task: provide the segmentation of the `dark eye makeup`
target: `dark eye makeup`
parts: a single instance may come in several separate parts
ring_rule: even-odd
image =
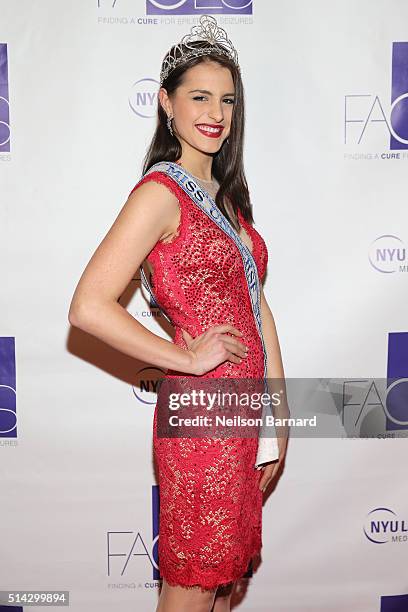
[[[224,102],[227,102],[229,104],[234,104],[235,100],[231,98],[226,98],[225,97]],[[193,100],[201,100],[206,99],[205,96],[195,96],[194,95]]]

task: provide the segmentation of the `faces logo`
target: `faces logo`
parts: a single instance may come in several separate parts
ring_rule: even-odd
[[[386,431],[403,430],[408,430],[408,332],[395,332],[389,334],[388,349],[387,372],[387,395],[385,404],[386,422]]]
[[[373,145],[373,138],[377,138],[379,133],[387,136],[390,150],[397,150],[408,149],[408,42],[394,42],[392,47],[391,88],[391,105],[388,112],[384,112],[384,105],[378,94],[372,93],[345,95],[344,135],[345,139],[344,144],[367,144],[367,140]]]
[[[17,433],[16,396],[16,373],[15,350],[15,341],[14,337],[2,337],[0,340],[0,430],[0,438],[17,438]]]
[[[397,595],[391,595],[381,596],[381,605],[380,612],[406,612],[408,609],[408,594],[401,594]]]
[[[402,432],[408,429],[408,332],[393,332],[388,334],[388,346],[387,377],[383,379],[374,379],[344,380],[343,387],[342,423],[349,435],[364,437],[399,437],[396,431]],[[401,433],[401,437],[407,437]]]
[[[142,533],[133,531],[107,531],[107,560],[108,576],[111,576],[111,570],[118,572],[122,577],[126,572],[131,575],[134,570],[131,563],[134,557],[144,557],[147,567],[152,569],[152,580],[160,580],[158,552],[159,532],[159,518],[160,508],[159,489],[158,485],[153,485],[151,494],[152,508],[152,532],[151,539],[144,537]],[[151,584],[147,582],[144,587],[151,588]]]
[[[146,15],[178,15],[211,14],[241,14],[252,15],[252,10],[253,0],[146,0]]]
[[[0,152],[10,152],[10,135],[9,102],[8,73],[8,66],[7,43],[0,43]]]

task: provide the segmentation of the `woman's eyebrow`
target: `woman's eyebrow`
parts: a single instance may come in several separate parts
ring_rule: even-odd
[[[213,95],[212,92],[211,92],[207,90],[196,89],[188,92],[189,93],[193,93],[197,92],[202,93],[209,95]],[[233,96],[235,95],[233,91],[232,93],[227,93],[223,95],[227,96]]]

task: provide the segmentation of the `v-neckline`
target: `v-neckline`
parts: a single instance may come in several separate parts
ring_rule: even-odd
[[[240,215],[243,218],[241,211],[237,208],[237,216],[239,225],[241,230],[243,229],[249,239],[251,243],[251,247],[242,239],[241,234],[237,232],[238,236],[248,249],[253,257],[254,255],[254,242],[249,234],[244,227],[241,222]],[[194,179],[199,181],[203,180],[196,177],[190,172],[182,165],[176,162],[170,162],[179,167],[183,171]],[[211,194],[210,195],[211,198]]]

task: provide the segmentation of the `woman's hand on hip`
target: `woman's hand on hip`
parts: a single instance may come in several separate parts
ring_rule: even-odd
[[[188,350],[192,355],[192,368],[191,373],[198,375],[202,375],[218,366],[220,364],[227,360],[237,364],[241,363],[243,359],[247,357],[247,346],[233,336],[243,336],[241,331],[229,324],[214,325],[194,339],[186,330],[182,329],[182,334]]]

